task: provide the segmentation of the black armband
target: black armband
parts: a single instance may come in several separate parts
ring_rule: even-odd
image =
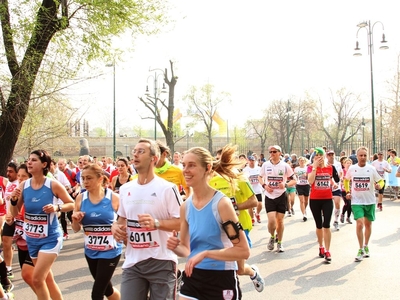
[[[239,234],[240,230],[243,230],[243,228],[240,222],[234,223],[233,221],[229,220],[222,224],[222,226],[225,232],[230,240],[234,240],[239,238]],[[233,231],[230,229],[233,229],[235,233],[234,235],[230,234],[229,231]]]
[[[18,197],[17,200],[13,200],[11,197],[10,202],[10,204],[13,206],[17,206],[18,201]]]

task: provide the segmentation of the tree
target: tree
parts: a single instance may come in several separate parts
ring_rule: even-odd
[[[175,85],[177,84],[178,76],[175,76],[173,67],[173,63],[170,59],[171,79],[168,78],[168,72],[166,67],[163,73],[164,81],[168,86],[168,103],[164,100],[157,98],[156,100],[157,95],[153,96],[148,95],[147,98],[139,97],[139,99],[151,113],[153,116],[146,117],[142,117],[142,119],[152,119],[156,118],[157,123],[161,128],[163,132],[166,139],[166,143],[173,153],[174,151],[174,128],[173,130],[174,122],[173,118],[175,107],[174,103],[175,89]],[[167,113],[167,124],[165,125],[162,118],[162,112],[164,108]],[[161,103],[161,107],[157,107],[156,103]]]
[[[10,74],[8,80],[0,84],[0,101],[1,105],[0,126],[0,172],[4,172],[7,164],[11,158],[30,104],[30,96],[43,61],[57,61],[51,54],[57,49],[62,49],[62,58],[73,57],[78,61],[77,65],[98,58],[110,59],[110,37],[121,35],[129,28],[132,32],[154,33],[157,29],[151,24],[157,24],[165,20],[164,14],[165,6],[161,0],[96,0],[46,0],[38,1],[26,0],[16,1],[14,5],[7,0],[1,0],[0,5],[0,18],[4,50]]]
[[[193,86],[190,89],[189,93],[185,97],[186,100],[188,100],[189,108],[188,114],[193,118],[194,122],[200,122],[205,126],[205,130],[203,134],[208,140],[208,149],[212,154],[213,150],[213,143],[212,139],[216,132],[213,129],[213,119],[217,112],[217,110],[222,103],[229,100],[229,93],[223,92],[220,93],[216,96],[214,96],[214,86],[210,84],[206,84],[199,89]]]
[[[267,111],[265,111],[264,116],[265,114],[265,117],[258,119],[249,120],[246,122],[247,136],[251,138],[255,136],[259,138],[260,139],[261,151],[262,154],[266,154],[265,153],[266,142],[268,138],[268,133],[269,125],[268,127],[269,120],[267,117]]]
[[[318,103],[320,104],[315,106],[315,113],[320,116],[316,121],[317,127],[323,132],[336,153],[340,153],[343,149],[343,145],[359,132],[361,127],[360,114],[361,100],[360,96],[354,94],[348,91],[344,87],[336,92],[330,91],[330,97],[329,101],[318,96]]]

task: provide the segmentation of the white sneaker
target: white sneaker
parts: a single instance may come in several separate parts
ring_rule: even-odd
[[[259,292],[262,292],[264,288],[265,283],[263,278],[261,276],[259,272],[259,270],[257,266],[253,265],[251,267],[256,273],[254,278],[251,278],[252,281],[256,290]]]

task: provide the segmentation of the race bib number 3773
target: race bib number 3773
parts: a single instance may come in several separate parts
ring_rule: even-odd
[[[44,238],[48,236],[48,215],[46,214],[33,214],[25,213],[24,228],[26,236],[33,238]]]

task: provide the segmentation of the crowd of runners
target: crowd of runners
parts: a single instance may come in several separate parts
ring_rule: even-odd
[[[68,221],[75,232],[84,231],[83,254],[94,280],[90,298],[95,299],[144,299],[242,299],[238,276],[249,276],[258,292],[263,292],[265,282],[256,264],[250,265],[246,263],[251,251],[251,231],[254,224],[263,222],[260,215],[264,205],[268,230],[265,234],[265,250],[284,253],[283,239],[285,218],[295,215],[294,206],[297,198],[302,216],[298,221],[307,222],[310,217],[306,211],[311,211],[315,224],[318,256],[330,264],[333,259],[330,248],[332,230],[340,230],[340,223],[354,223],[359,246],[355,256],[356,263],[370,256],[369,242],[376,210],[382,210],[386,173],[397,172],[400,161],[395,149],[389,149],[387,159],[381,151],[371,159],[365,146],[353,151],[349,157],[342,153],[336,157],[334,151],[321,147],[305,151],[303,156],[283,154],[280,146],[274,145],[268,148],[268,158],[254,153],[248,156],[237,153],[236,147],[227,144],[214,155],[202,147],[194,147],[182,153],[172,153],[168,147],[159,141],[141,139],[133,149],[131,158],[98,158],[87,155],[78,158],[77,164],[64,158],[54,161],[45,150],[34,150],[24,164],[9,162],[6,176],[0,178],[0,221],[2,225],[2,256],[0,260],[0,299],[13,299],[13,247],[17,247],[21,275],[38,299],[63,299],[62,292],[55,281],[51,270],[62,247],[63,242],[69,238]],[[120,259],[123,254],[121,290],[117,290],[111,280]],[[187,257],[184,270],[177,269],[178,257]],[[397,186],[392,189],[397,194]]]

